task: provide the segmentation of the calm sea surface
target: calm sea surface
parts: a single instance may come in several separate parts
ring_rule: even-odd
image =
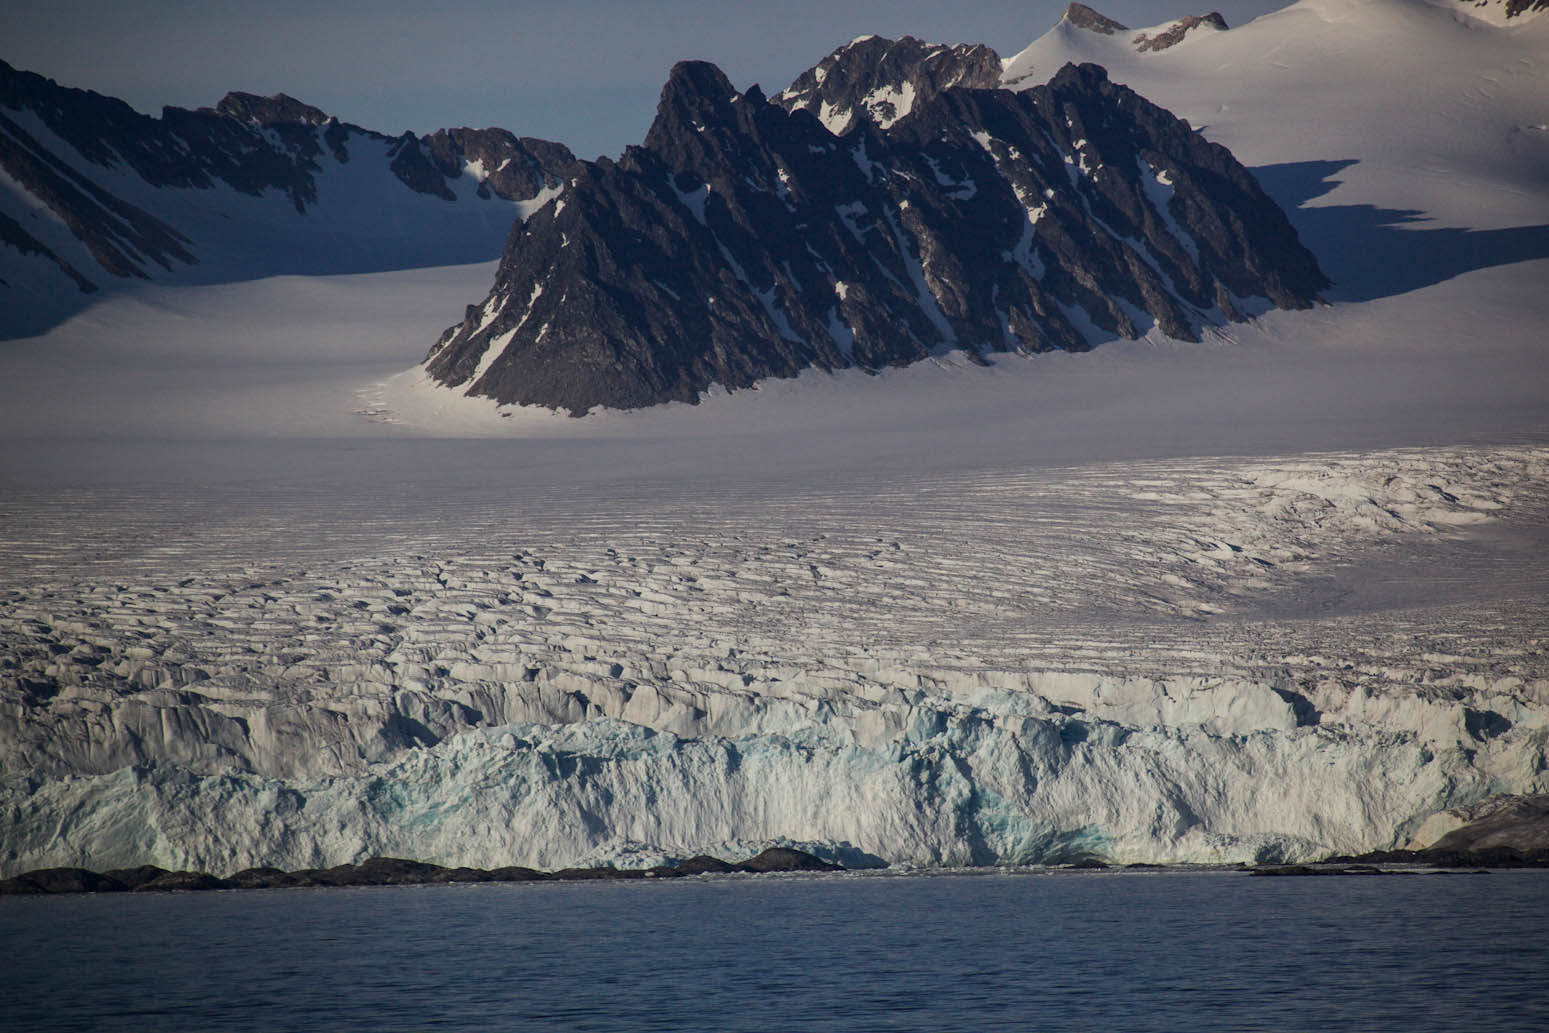
[[[0,1028],[7,1030],[258,1031],[365,1030],[965,1030],[1549,1030],[1549,872],[1269,880],[1230,873],[1064,873],[728,878],[660,883],[453,886],[0,899]]]

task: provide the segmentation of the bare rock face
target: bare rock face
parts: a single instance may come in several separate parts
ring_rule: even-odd
[[[994,89],[998,85],[1001,72],[1000,58],[989,46],[929,44],[908,36],[896,41],[868,35],[839,48],[772,99],[788,111],[804,110],[815,116],[837,135],[842,135],[862,118],[884,129],[909,114],[915,104],[927,102],[947,88]]]
[[[121,161],[154,183],[167,181],[169,175],[163,151],[176,151],[173,139],[160,141],[148,152],[136,143],[135,128],[141,120],[150,121],[121,102],[90,93],[62,89],[49,80],[14,69],[0,61],[0,170],[54,214],[87,249],[92,260],[109,276],[147,278],[149,268],[195,263],[188,239],[166,223],[87,180],[45,146],[13,116],[32,111],[87,161],[109,166]],[[98,287],[85,271],[42,243],[20,223],[7,217],[0,224],[0,241],[27,255],[37,255],[60,268],[84,294]]]
[[[1223,31],[1228,30],[1228,24],[1220,13],[1213,12],[1200,16],[1189,15],[1167,24],[1150,33],[1136,33],[1130,44],[1139,52],[1155,52],[1167,49],[1183,41],[1189,33],[1201,27]],[[1064,21],[1077,28],[1103,35],[1112,35],[1129,31],[1127,26],[1081,3],[1071,3],[1064,15]]]
[[[228,93],[216,106],[215,112],[242,121],[260,124],[293,124],[322,125],[330,119],[327,113],[316,107],[304,103],[283,93],[278,93],[267,97],[236,91]]]
[[[103,873],[105,877],[121,883],[128,889],[132,890],[142,885],[169,874],[166,869],[151,864],[143,864],[131,868],[115,869]]]
[[[489,870],[464,866],[450,867],[402,858],[374,857],[357,864],[342,864],[324,869],[303,869],[289,872],[270,866],[247,868],[223,879],[208,873],[184,870],[172,872],[150,865],[101,873],[77,867],[32,870],[0,881],[0,896],[124,892],[170,892],[311,887],[404,886],[433,884],[550,881],[610,881],[677,878],[696,875],[741,873],[844,872],[844,866],[829,862],[803,850],[785,847],[770,847],[740,863],[731,863],[709,855],[696,855],[677,864],[662,864],[647,868],[618,868],[611,865],[563,868],[549,873],[522,866],[505,866]]]
[[[1507,848],[1523,852],[1549,851],[1549,795],[1494,797],[1466,815],[1470,819],[1468,823],[1442,836],[1429,849],[1437,851],[1478,851]]]
[[[1154,52],[1167,49],[1183,41],[1190,32],[1202,26],[1225,32],[1229,27],[1222,15],[1216,11],[1203,16],[1187,16],[1170,24],[1153,34],[1140,33],[1133,41],[1133,47],[1140,52]]]
[[[714,65],[688,61],[673,68],[647,139],[616,162],[577,163],[562,194],[513,229],[491,293],[433,346],[425,364],[435,380],[474,395],[583,413],[595,407],[636,408],[668,401],[693,402],[713,384],[733,390],[807,369],[901,366],[953,349],[977,358],[1003,351],[1085,350],[1104,336],[1137,337],[1154,325],[1173,338],[1196,340],[1201,325],[1239,318],[1239,301],[1257,297],[1284,308],[1308,307],[1327,282],[1281,211],[1230,153],[1090,65],[1065,67],[1049,84],[1022,92],[958,87],[916,92],[906,115],[879,119],[879,87],[860,72],[886,68],[886,57],[838,67],[854,128],[838,137],[808,111],[816,99],[794,88],[772,103],[756,86],[740,95]]]
[[[1472,15],[1500,23],[1508,23],[1524,21],[1549,9],[1549,0],[1454,0],[1458,8]]]
[[[800,871],[827,872],[843,870],[842,866],[825,861],[807,852],[790,848],[772,847],[743,862],[738,866],[741,870],[751,872],[791,872]]]
[[[724,874],[738,871],[737,866],[714,856],[701,854],[689,858],[682,861],[675,867],[682,875]]]
[[[35,870],[0,882],[0,895],[31,895],[65,893],[110,892],[125,892],[129,887],[108,875],[100,874],[83,868],[69,867]]]
[[[1100,13],[1082,3],[1071,3],[1063,16],[1066,21],[1079,28],[1105,35],[1110,35],[1128,29],[1125,25]]]
[[[169,872],[156,878],[135,886],[132,892],[178,892],[207,891],[234,888],[230,882],[207,873],[183,870],[183,871]]]
[[[439,130],[418,140],[443,181],[457,178],[469,165],[477,165],[484,174],[478,191],[481,197],[496,196],[511,200],[527,200],[537,197],[544,189],[558,185],[560,174],[576,160],[570,151],[561,144],[530,137],[520,137],[500,128],[482,129],[457,128]]]

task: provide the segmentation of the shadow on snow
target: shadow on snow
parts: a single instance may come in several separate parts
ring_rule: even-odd
[[[1338,184],[1337,174],[1357,163],[1353,160],[1328,160],[1262,166],[1251,170],[1266,192],[1286,210],[1303,243],[1316,256],[1325,274],[1335,283],[1325,294],[1328,300],[1358,302],[1393,296],[1431,286],[1471,271],[1549,257],[1549,224],[1488,230],[1412,228],[1426,220],[1425,212],[1360,205],[1307,206],[1307,202],[1330,193]]]
[[[1381,208],[1370,204],[1310,206],[1306,203],[1329,193],[1339,184],[1338,174],[1356,163],[1354,159],[1310,161],[1263,166],[1251,170],[1266,192],[1286,210],[1304,245],[1310,249],[1334,285],[1326,294],[1327,300],[1357,302],[1398,295],[1436,284],[1478,269],[1549,258],[1549,224],[1488,230],[1413,228],[1427,219],[1422,211]],[[416,256],[418,260],[376,255],[372,260],[325,263],[328,273],[365,272],[490,260],[492,248],[492,240],[460,241],[433,255]],[[41,334],[124,287],[115,283],[98,294],[64,297],[27,315],[17,314],[0,338],[5,341]],[[318,256],[301,255],[287,267],[266,271],[266,275],[321,273]],[[249,277],[212,277],[210,282],[228,282]]]

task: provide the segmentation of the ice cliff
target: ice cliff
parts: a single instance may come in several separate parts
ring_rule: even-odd
[[[232,870],[262,864],[294,869],[388,855],[466,866],[643,864],[705,852],[734,857],[771,843],[795,844],[846,863],[991,864],[1100,858],[1120,862],[1290,860],[1407,844],[1431,816],[1499,794],[1548,792],[1549,676],[1541,635],[1544,602],[1507,538],[1486,544],[1542,507],[1549,455],[1537,448],[1464,448],[1257,461],[1170,461],[936,480],[878,490],[634,509],[628,522],[602,502],[585,522],[466,524],[431,552],[415,547],[260,565],[211,555],[189,576],[186,556],[69,560],[71,543],[29,549],[50,575],[6,590],[0,621],[0,874],[64,863]]]

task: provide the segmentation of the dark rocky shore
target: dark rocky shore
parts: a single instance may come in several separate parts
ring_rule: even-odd
[[[1353,855],[1333,855],[1314,865],[1294,865],[1262,866],[1251,869],[1249,874],[1259,876],[1397,875],[1416,874],[1415,867],[1442,870],[1468,869],[1480,873],[1493,869],[1549,868],[1549,848],[1520,849],[1512,847],[1492,847],[1481,849],[1464,849],[1439,845],[1419,850],[1382,850]],[[1376,867],[1381,864],[1398,864],[1412,867],[1395,870]]]
[[[82,868],[55,868],[30,871],[0,882],[0,895],[15,894],[31,895],[69,893],[182,891],[504,882],[566,881],[615,881],[676,878],[703,874],[843,871],[843,867],[797,849],[772,848],[737,864],[707,855],[694,856],[675,865],[641,869],[571,868],[548,872],[513,865],[490,870],[462,867],[446,867],[423,862],[393,858],[373,858],[358,864],[287,872],[271,867],[250,868],[222,878],[204,872],[170,871],[151,864],[99,873]]]
[[[171,871],[152,865],[100,872],[71,867],[34,870],[0,881],[0,896],[75,893],[180,891],[550,881],[627,881],[676,878],[707,874],[845,871],[844,867],[792,848],[770,848],[737,864],[704,854],[674,864],[630,870],[611,867],[567,868],[548,872],[517,866],[486,869],[451,867],[397,858],[373,858],[356,865],[286,871],[271,867],[249,868],[224,878],[203,872]],[[1420,874],[1416,869],[1429,868],[1440,874],[1463,869],[1482,875],[1491,869],[1549,868],[1549,849],[1497,847],[1475,850],[1435,847],[1422,850],[1384,850],[1355,855],[1337,855],[1309,864],[1239,866],[1235,869],[1253,876],[1356,876]],[[1164,870],[1173,866],[1141,863],[1118,866],[1090,860],[1059,867],[1070,870]],[[1377,865],[1405,865],[1398,870]]]
[[[1480,849],[1466,849],[1436,846],[1418,850],[1388,850],[1372,851],[1356,855],[1338,855],[1327,858],[1324,864],[1401,864],[1440,868],[1549,868],[1549,848],[1521,849],[1513,847],[1491,847]]]

